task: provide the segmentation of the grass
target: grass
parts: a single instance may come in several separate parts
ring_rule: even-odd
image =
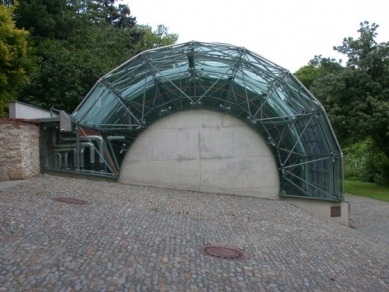
[[[389,185],[379,185],[372,183],[363,182],[357,181],[345,181],[345,192],[354,195],[367,197],[373,199],[389,202]]]

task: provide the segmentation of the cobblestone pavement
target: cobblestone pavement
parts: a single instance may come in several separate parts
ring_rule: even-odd
[[[117,183],[42,175],[0,192],[0,291],[389,291],[389,244],[359,232],[355,229],[317,218],[285,202],[230,196],[122,185]],[[235,261],[215,258],[203,254],[203,248],[208,244],[231,247],[240,250],[247,256],[244,260]],[[90,205],[74,205],[53,201],[54,197],[73,197],[90,201]]]
[[[385,242],[389,244],[389,203],[385,202],[357,196],[350,195],[346,195],[346,201],[350,201],[351,208],[350,225],[354,228],[363,233]]]

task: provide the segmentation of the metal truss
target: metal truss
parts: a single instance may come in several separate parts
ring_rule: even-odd
[[[126,62],[100,79],[72,114],[72,122],[80,127],[91,129],[105,135],[124,136],[131,142],[143,130],[162,116],[189,109],[200,108],[226,112],[243,120],[267,140],[277,160],[281,182],[281,195],[340,201],[343,193],[343,160],[340,148],[323,107],[290,72],[259,55],[241,47],[216,43],[189,42],[181,44],[145,51]]]

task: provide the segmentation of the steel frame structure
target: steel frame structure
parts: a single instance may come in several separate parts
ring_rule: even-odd
[[[341,150],[327,116],[323,107],[297,79],[293,74],[263,57],[244,48],[226,44],[195,42],[184,43],[145,51],[137,55],[101,78],[83,100],[71,116],[73,125],[80,131],[91,130],[105,137],[125,137],[125,148],[129,146],[139,133],[161,117],[175,112],[189,109],[202,108],[226,112],[245,121],[263,137],[267,140],[276,158],[280,176],[280,195],[336,201],[343,201],[343,159]],[[101,152],[99,155],[107,166],[106,171],[113,172],[107,157]],[[111,151],[114,161],[120,159]],[[121,162],[115,162],[119,172]]]

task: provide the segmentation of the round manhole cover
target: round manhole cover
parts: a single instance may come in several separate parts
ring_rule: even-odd
[[[244,259],[245,258],[244,254],[240,251],[232,248],[217,246],[208,246],[203,248],[203,250],[204,254],[221,259],[236,260]]]
[[[59,197],[57,198],[53,198],[54,201],[70,204],[84,205],[91,204],[88,201],[75,198],[67,197]]]

